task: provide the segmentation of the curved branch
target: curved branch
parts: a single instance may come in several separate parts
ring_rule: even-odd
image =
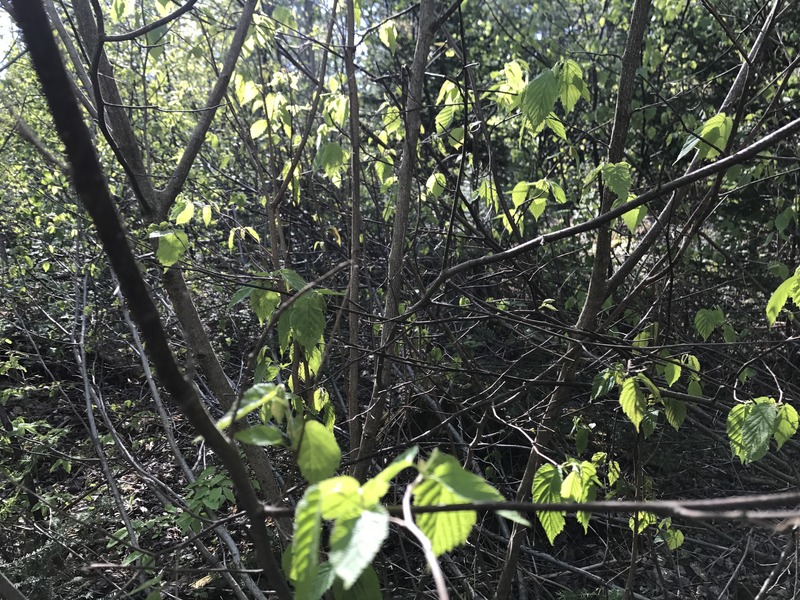
[[[50,28],[41,0],[13,0],[19,22],[58,132],[65,146],[72,170],[73,183],[84,206],[91,216],[107,256],[116,274],[132,315],[137,323],[162,383],[194,428],[203,436],[227,469],[236,490],[239,502],[249,517],[252,539],[260,565],[281,599],[289,600],[292,595],[275,556],[268,542],[269,536],[262,514],[260,503],[251,484],[247,470],[239,455],[238,448],[225,437],[211,419],[200,399],[196,388],[183,375],[170,348],[158,312],[127,241],[126,233],[115,210],[91,137],[74,96],[67,94],[69,79]]]
[[[151,23],[133,31],[123,34],[105,36],[105,41],[110,42],[130,41],[142,36],[176,19],[193,8],[198,0],[189,0],[188,2],[168,15]]]

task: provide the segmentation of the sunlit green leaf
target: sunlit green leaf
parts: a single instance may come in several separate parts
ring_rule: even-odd
[[[789,404],[784,403],[779,406],[775,427],[775,431],[773,436],[777,443],[777,449],[780,450],[783,445],[797,432],[800,421],[798,414],[795,408]]]
[[[250,134],[253,139],[257,139],[263,135],[266,131],[268,127],[268,122],[264,119],[259,119],[252,124],[250,128]]]
[[[562,501],[561,493],[563,481],[561,473],[557,466],[549,464],[544,464],[536,472],[532,487],[532,499],[534,503],[556,503]],[[555,539],[565,526],[565,511],[538,511],[537,516],[551,544],[553,544]]]
[[[171,232],[161,234],[158,238],[158,246],[156,254],[158,261],[165,267],[171,266],[178,262],[183,256],[188,247],[189,241],[186,233],[180,230],[176,230]]]
[[[423,513],[416,517],[417,524],[421,530],[431,542],[434,554],[438,556],[455,548],[465,543],[477,519],[476,511],[466,511],[452,511],[433,513]],[[457,505],[465,502],[465,499],[438,481],[427,478],[414,488],[414,502],[415,506]]]
[[[397,44],[396,40],[397,36],[397,29],[393,21],[388,21],[379,28],[379,38],[384,45],[389,49],[392,55],[394,55],[396,50]]]
[[[350,589],[356,582],[364,570],[373,560],[387,536],[389,531],[389,515],[383,507],[378,506],[370,510],[365,510],[359,515],[350,519],[343,519],[337,520],[331,533],[329,560],[337,577],[341,579],[345,590]]]
[[[677,431],[685,420],[686,414],[686,405],[683,401],[674,399],[664,398],[663,400],[665,408],[665,415],[668,423]]]
[[[522,94],[520,105],[523,113],[528,120],[532,128],[536,129],[552,111],[559,94],[558,82],[552,70],[546,69],[528,84]]]
[[[247,444],[259,446],[266,446],[279,445],[283,443],[283,436],[280,430],[273,425],[258,425],[238,432],[233,436],[238,440]]]
[[[315,486],[311,486],[306,491],[303,497],[298,504],[295,511],[294,530],[289,577],[294,581],[296,597],[305,598],[311,596],[319,565],[319,550],[322,521],[320,511],[320,492]]]
[[[619,402],[624,413],[633,424],[637,431],[639,431],[639,427],[646,415],[647,405],[646,399],[637,382],[636,378],[627,378],[624,382],[620,394]]]
[[[312,292],[301,296],[296,300],[291,309],[290,322],[294,339],[308,351],[314,347],[322,338],[326,325],[324,316],[325,304],[320,295]]]
[[[321,423],[312,420],[305,422],[298,432],[292,435],[292,447],[298,452],[297,461],[301,472],[308,482],[313,484],[332,476],[338,468],[341,461],[341,451],[336,441],[334,434]]]

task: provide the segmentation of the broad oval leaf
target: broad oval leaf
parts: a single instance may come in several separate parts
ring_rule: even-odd
[[[736,404],[729,412],[726,422],[726,430],[733,454],[738,457],[742,463],[745,463],[747,454],[745,450],[742,438],[742,430],[745,419],[752,405],[748,404]]]
[[[337,520],[331,533],[331,546],[329,554],[329,561],[332,566],[337,577],[341,579],[345,590],[351,589],[366,568],[373,560],[387,536],[389,531],[389,517],[387,511],[382,507],[378,506],[371,510],[364,511],[358,516],[354,518]]]
[[[276,427],[272,425],[259,425],[238,432],[234,435],[235,439],[247,444],[259,446],[266,446],[279,445],[283,443],[283,436],[280,430]]]
[[[294,532],[291,557],[291,566],[288,576],[295,583],[296,597],[311,597],[319,566],[319,549],[322,524],[320,509],[320,492],[316,486],[310,486],[295,509]]]
[[[770,440],[774,434],[777,415],[777,409],[774,403],[760,403],[752,406],[744,421],[742,428],[742,443],[748,458],[748,462],[753,462],[760,459],[767,453]]]
[[[541,73],[525,87],[522,94],[520,106],[524,115],[530,123],[531,127],[535,130],[553,110],[554,106],[559,94],[558,82],[552,70],[548,69]]]
[[[310,352],[319,342],[323,335],[325,328],[325,321],[324,314],[325,304],[321,296],[313,291],[300,296],[291,308],[290,317],[291,332],[294,339],[303,346],[306,352]]]
[[[343,518],[351,518],[357,515],[363,508],[359,491],[360,486],[357,480],[349,476],[340,476],[323,480],[318,485],[321,495],[321,511],[324,518],[332,520]]]
[[[180,230],[166,233],[159,235],[158,247],[156,254],[158,261],[165,267],[172,266],[180,260],[188,247],[188,237],[186,233]]]
[[[646,399],[635,378],[627,378],[624,382],[620,394],[619,402],[624,413],[632,423],[637,431],[639,431],[639,427],[646,415],[647,404]]]
[[[632,183],[631,168],[629,163],[625,162],[607,163],[601,166],[601,170],[604,180],[605,185],[609,187],[618,198],[623,201],[627,200]]]
[[[341,451],[332,432],[327,429],[322,423],[311,420],[305,422],[296,437],[292,439],[293,448],[298,450],[297,461],[302,475],[312,484],[332,476],[338,468],[341,461]]]
[[[663,400],[665,408],[665,415],[668,422],[676,431],[678,430],[684,421],[686,416],[686,405],[683,401],[674,399],[664,398]]]
[[[783,444],[797,432],[800,421],[798,414],[794,407],[788,404],[782,404],[778,410],[774,436],[773,436],[777,443],[777,449],[780,450]]]
[[[256,139],[262,136],[266,131],[268,126],[268,122],[264,119],[259,119],[251,125],[250,130],[250,134],[253,139]]]
[[[785,305],[790,297],[796,294],[795,288],[800,286],[800,275],[796,274],[781,283],[771,296],[767,304],[766,311],[767,319],[770,325],[773,325],[778,315]]]
[[[560,470],[555,465],[545,464],[538,469],[535,475],[532,487],[532,499],[534,503],[556,503],[562,500],[561,493],[563,480]],[[553,544],[555,539],[565,526],[565,511],[537,511],[537,516],[551,544]]]
[[[419,528],[430,540],[434,554],[438,556],[455,548],[465,543],[473,527],[477,521],[477,515],[476,511],[452,511],[436,513],[425,513],[418,515],[416,520]],[[464,503],[464,498],[455,493],[438,481],[426,479],[414,488],[414,506],[428,506],[451,505]]]

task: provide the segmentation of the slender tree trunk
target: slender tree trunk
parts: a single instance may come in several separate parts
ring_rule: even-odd
[[[359,274],[361,222],[360,203],[360,149],[359,96],[355,65],[355,13],[354,0],[347,0],[346,13],[346,27],[345,64],[349,101],[349,123],[351,143],[351,216],[350,267],[348,293],[349,314],[348,319],[349,338],[348,369],[348,387],[347,392],[350,447],[352,455],[356,454],[361,442],[361,423],[359,413],[358,391],[359,387],[359,333],[360,323],[358,305],[360,282]]]
[[[631,115],[631,104],[637,70],[640,64],[643,38],[646,29],[651,0],[635,0],[630,28],[623,57],[614,123],[607,159],[609,163],[620,162],[623,156]],[[568,385],[574,381],[578,361],[584,352],[580,343],[573,343],[561,361],[558,380],[560,384],[551,395],[539,424],[532,449],[516,496],[516,500],[523,500],[530,496],[534,477],[540,463],[540,453],[547,450],[557,423],[562,414],[562,407],[573,389]],[[575,326],[576,330],[587,333],[594,331],[599,313],[606,296],[606,279],[610,263],[611,241],[611,225],[607,223],[598,229],[594,264],[584,305]],[[525,536],[525,528],[515,523],[507,549],[506,560],[495,593],[495,600],[504,600],[509,596],[513,579],[516,574],[520,548]],[[601,201],[600,214],[608,211],[613,201],[610,190],[606,189]]]
[[[432,43],[435,23],[434,0],[421,0],[419,12],[415,53],[408,75],[405,112],[405,136],[402,156],[398,177],[398,189],[393,230],[388,262],[388,279],[384,309],[384,321],[381,332],[380,346],[377,353],[374,384],[371,403],[367,410],[354,476],[361,480],[365,479],[369,466],[369,459],[375,450],[378,432],[385,410],[390,382],[391,360],[394,353],[393,344],[399,326],[395,319],[399,313],[398,307],[403,276],[403,261],[406,250],[406,237],[415,180],[414,175],[417,162],[418,143],[421,119],[423,85],[428,54]]]

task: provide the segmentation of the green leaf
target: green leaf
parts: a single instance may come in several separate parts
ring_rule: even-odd
[[[661,393],[658,387],[643,373],[639,373],[636,375],[636,379],[641,382],[650,393],[653,398],[657,400],[661,400]]]
[[[579,455],[583,454],[587,449],[588,445],[590,430],[589,428],[584,426],[585,427],[580,427],[576,430],[575,435],[576,450]]]
[[[426,183],[426,187],[430,194],[435,198],[439,198],[444,192],[446,184],[446,177],[441,173],[435,171],[428,179]]]
[[[317,163],[321,166],[328,177],[333,178],[338,175],[345,163],[345,155],[341,146],[338,143],[332,142],[324,145],[317,155]]]
[[[194,204],[195,203],[181,200],[174,204],[169,214],[170,219],[174,221],[176,225],[180,226],[189,223],[193,218],[195,209]]]
[[[463,499],[472,502],[493,501],[504,500],[503,496],[480,476],[465,470],[455,457],[441,453],[435,449],[431,457],[426,463],[422,471],[425,478],[434,480],[444,485]]]
[[[239,288],[233,295],[228,305],[229,309],[238,304],[250,296],[254,289],[253,287],[249,286],[244,286],[246,287]]]
[[[207,227],[210,225],[212,218],[212,207],[209,205],[204,205],[202,208],[202,219],[205,226]]]
[[[158,246],[156,254],[158,261],[165,267],[172,266],[180,260],[188,247],[188,237],[186,233],[180,230],[174,230],[176,231],[164,233],[158,236]]]
[[[552,70],[548,69],[541,73],[526,86],[522,93],[520,104],[522,112],[529,122],[531,127],[535,130],[553,110],[555,102],[559,95],[558,82]]]
[[[323,480],[317,485],[321,494],[321,511],[323,518],[332,520],[337,519],[348,519],[357,516],[365,507],[366,502],[362,502],[359,482],[351,476],[339,476]],[[369,508],[376,503],[368,503]]]
[[[521,181],[516,184],[512,190],[511,195],[513,204],[515,208],[519,208],[520,206],[524,204],[527,199],[530,184],[526,181]]]
[[[132,0],[113,0],[111,14],[113,22],[118,22],[133,14],[134,10],[134,4]]]
[[[567,139],[565,126],[561,120],[554,113],[550,113],[545,119],[545,125],[558,137],[563,140]]]
[[[298,298],[294,303],[291,310],[290,322],[294,339],[303,346],[307,352],[314,348],[322,338],[326,325],[324,316],[325,304],[321,296],[313,292],[309,292]]]
[[[608,465],[608,471],[607,473],[609,486],[613,486],[619,478],[621,474],[621,469],[619,463],[616,461],[610,461]]]
[[[272,18],[279,23],[296,30],[298,27],[297,22],[291,9],[286,7],[278,6],[272,10]]]
[[[596,490],[600,483],[596,474],[596,467],[592,462],[584,461],[571,461],[570,471],[562,483],[560,492],[563,499],[578,502],[583,502],[595,500],[596,495]],[[588,527],[590,518],[590,513],[585,511],[579,511],[576,515],[577,520],[583,525],[585,532],[588,531]]]
[[[764,403],[754,404],[745,419],[742,428],[742,444],[745,449],[749,461],[756,461],[763,457],[768,450],[770,440],[776,430],[777,410],[773,399],[773,403]]]
[[[742,430],[745,419],[751,407],[751,404],[735,404],[729,412],[726,422],[726,432],[730,442],[732,451],[735,456],[739,457],[742,463],[747,462],[747,453],[742,440]]]
[[[534,503],[552,503],[561,502],[562,476],[558,467],[550,464],[545,464],[538,469],[535,475],[532,487],[532,499]],[[537,511],[537,516],[552,546],[555,539],[565,526],[565,511]]]
[[[629,528],[633,531],[635,530],[637,534],[641,534],[648,526],[657,524],[657,516],[648,512],[637,512],[638,520],[638,524],[635,516],[631,516],[629,520]]]
[[[279,272],[281,276],[288,285],[292,291],[298,292],[309,284],[295,271],[291,269],[283,269]]]
[[[780,450],[784,443],[796,433],[800,424],[797,411],[791,405],[783,403],[779,406],[775,427],[775,431],[773,436],[777,443],[777,450]]]
[[[563,204],[567,202],[566,195],[563,188],[558,184],[553,182],[549,182],[550,189],[556,202],[560,204]]]
[[[701,368],[699,361],[695,355],[689,354],[684,354],[681,358],[681,362],[690,370],[690,374],[693,378],[699,376]]]
[[[432,455],[421,471],[423,475],[444,485],[464,500],[469,502],[500,501],[504,500],[503,495],[480,476],[464,469],[455,457],[441,453],[435,449]],[[516,522],[529,523],[522,516],[511,511],[502,511],[504,517]]]
[[[609,369],[607,369],[593,377],[590,399],[594,401],[598,400],[608,394],[612,390],[616,383],[613,371]]]
[[[605,183],[620,200],[627,200],[632,183],[631,170],[630,164],[626,162],[608,163],[602,165],[601,170]]]
[[[642,222],[648,211],[647,205],[642,205],[624,213],[621,217],[626,226],[632,234],[633,234]]]
[[[259,320],[260,325],[268,322],[280,302],[281,298],[280,294],[276,291],[257,288],[250,288],[251,292],[249,295],[251,308]]]
[[[389,48],[391,54],[394,55],[396,50],[397,44],[396,40],[397,36],[397,32],[395,24],[391,21],[387,21],[380,27],[378,32],[380,41],[387,47]]]
[[[285,391],[282,385],[278,385],[270,383],[261,383],[253,386],[243,394],[236,413],[236,420],[240,420],[248,414],[258,409],[262,406],[268,403],[278,401],[285,401]],[[215,424],[219,429],[224,430],[232,423],[234,415],[230,411]]]
[[[336,577],[330,562],[324,562],[319,565],[316,576],[309,595],[308,600],[319,600],[331,587],[335,581]]]
[[[726,145],[732,129],[733,123],[732,119],[724,113],[720,113],[711,117],[702,127],[699,131],[691,134],[684,145],[675,162],[679,161],[694,149],[699,143],[699,148],[698,155],[701,159],[706,158],[713,158],[719,154],[718,150],[723,150]]]
[[[236,87],[236,96],[239,103],[243,106],[254,100],[259,95],[259,87],[251,80],[241,80]]]
[[[684,534],[678,529],[669,528],[661,530],[658,534],[665,543],[666,543],[669,550],[675,550],[683,544],[684,540]]]
[[[320,537],[322,526],[322,522],[320,510],[320,492],[316,486],[311,486],[306,491],[303,497],[298,504],[295,511],[294,532],[291,557],[291,568],[289,574],[290,579],[295,583],[295,598],[311,598],[318,571]]]
[[[770,440],[777,430],[778,412],[774,399],[768,398],[760,398],[753,402],[735,405],[729,413],[726,424],[726,429],[733,453],[745,464],[756,461],[763,457],[768,450]]]
[[[698,334],[706,341],[716,328],[724,323],[724,314],[720,308],[712,309],[700,309],[696,314],[694,320],[694,325]]]
[[[724,150],[733,128],[733,119],[724,113],[720,113],[710,118],[704,125],[699,133],[702,140],[699,147],[699,158],[715,158],[720,152]]]
[[[446,130],[452,123],[456,115],[460,108],[458,105],[452,104],[447,104],[437,114],[435,118],[436,131],[439,135]]]
[[[377,574],[372,566],[368,566],[363,572],[353,587],[346,591],[341,580],[335,580],[333,587],[334,600],[382,600],[382,595],[380,585]]]
[[[530,211],[536,221],[543,213],[546,207],[547,199],[546,197],[537,197],[532,200],[530,207]]]
[[[433,553],[437,556],[449,551],[466,542],[471,531],[477,520],[477,515],[476,511],[452,511],[436,513],[424,513],[417,516],[417,524],[420,529],[431,541]],[[430,506],[453,505],[464,503],[464,498],[454,492],[449,488],[438,481],[431,479],[426,479],[414,488],[414,506]]]
[[[676,431],[678,430],[684,421],[686,416],[686,405],[684,401],[666,398],[665,398],[663,400],[665,408],[665,415],[668,422]]]
[[[341,579],[345,590],[349,590],[357,581],[365,569],[373,560],[388,535],[389,527],[389,519],[388,512],[382,507],[378,506],[373,509],[362,512],[360,516],[350,519],[343,519],[337,520],[331,534],[329,561],[332,566],[337,577]]]
[[[341,451],[332,432],[327,429],[322,423],[312,420],[304,423],[299,434],[292,436],[292,447],[298,452],[297,459],[298,465],[302,474],[306,480],[313,484],[332,476],[338,468],[341,461]]]
[[[687,394],[698,398],[703,396],[703,392],[700,381],[697,379],[691,379],[687,386]]]
[[[778,315],[784,307],[790,297],[796,298],[800,289],[800,267],[795,274],[782,282],[771,296],[767,304],[766,311],[767,318],[770,326],[773,325]]]
[[[644,439],[648,439],[653,433],[657,425],[659,414],[660,416],[660,411],[653,409],[648,410],[642,423],[641,428],[643,435]]]
[[[263,135],[266,131],[268,127],[268,122],[264,119],[259,119],[252,124],[250,128],[250,134],[251,138],[255,140]]]
[[[238,432],[234,435],[235,439],[247,444],[259,446],[266,446],[279,445],[283,443],[283,436],[280,430],[273,425],[259,425]]]
[[[619,402],[624,413],[633,424],[638,433],[639,427],[646,415],[647,403],[645,397],[638,384],[636,378],[627,378],[624,382],[620,394]]]
[[[589,92],[583,80],[581,67],[574,60],[565,60],[557,65],[556,71],[557,75],[560,101],[564,108],[566,114],[570,113],[580,98],[589,101]]]
[[[669,361],[664,366],[664,376],[668,387],[672,387],[679,379],[681,375],[682,371],[682,367],[679,363],[674,361]]]

